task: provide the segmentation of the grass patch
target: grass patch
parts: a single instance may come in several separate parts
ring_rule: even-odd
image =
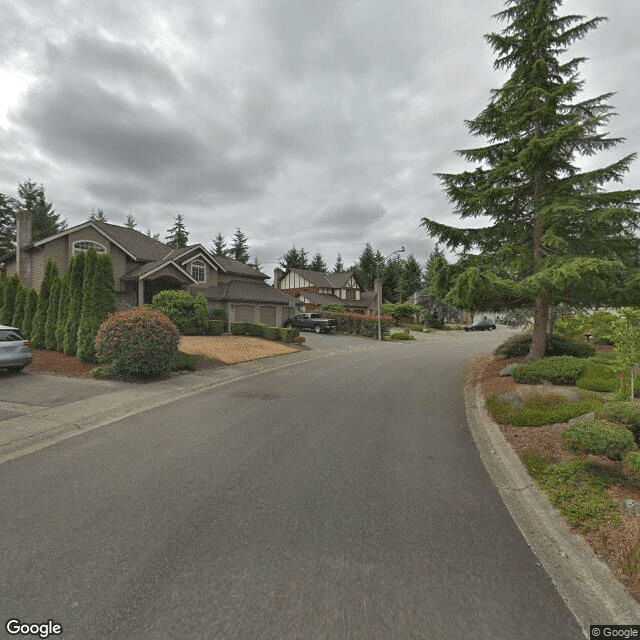
[[[525,399],[523,406],[519,407],[498,399],[497,395],[487,399],[487,408],[493,419],[500,424],[508,424],[519,427],[532,426],[540,426],[550,424],[566,422],[572,418],[594,411],[602,406],[603,400],[596,396],[585,397],[580,402],[571,402],[562,395],[546,395],[532,396]]]
[[[570,525],[578,527],[582,533],[595,530],[601,526],[617,528],[621,522],[618,503],[606,494],[606,490],[616,480],[607,469],[595,463],[578,458],[567,463],[551,464],[534,466],[531,474],[545,491],[553,504],[557,506]]]
[[[190,354],[185,353],[180,351],[177,358],[174,366],[174,370],[179,371],[197,371],[197,364],[198,356]]]
[[[402,332],[397,332],[395,333],[394,333],[389,336],[391,340],[414,340],[415,338],[409,334],[406,334]]]
[[[416,332],[422,332],[424,331],[429,332],[432,330],[420,324],[412,323],[414,324],[400,325],[402,326]]]
[[[616,390],[620,385],[618,376],[614,369],[609,365],[597,362],[592,358],[587,363],[583,373],[577,379],[576,386],[580,388],[594,391],[609,392]]]

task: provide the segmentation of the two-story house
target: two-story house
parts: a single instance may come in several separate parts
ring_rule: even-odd
[[[274,270],[274,286],[281,291],[286,292],[297,299],[304,311],[313,311],[324,305],[338,304],[345,307],[347,311],[371,315],[376,313],[377,306],[376,291],[365,291],[354,272],[345,272],[333,274],[327,274],[320,272],[292,268],[283,272],[280,268]]]
[[[53,236],[36,241],[31,241],[31,215],[27,212],[19,212],[17,219],[17,234],[16,251],[0,257],[8,276],[17,273],[24,286],[38,290],[43,280],[45,266],[50,259],[55,262],[61,276],[66,273],[70,259],[77,252],[93,248],[99,253],[108,253],[112,259],[117,296],[117,309],[124,309],[150,302],[155,293],[169,289],[183,289],[206,296],[210,315],[217,308],[225,309],[228,322],[263,322],[271,326],[281,326],[294,311],[296,303],[293,297],[266,284],[267,275],[237,260],[214,256],[200,243],[177,250],[139,231],[122,226],[91,220],[65,230]]]

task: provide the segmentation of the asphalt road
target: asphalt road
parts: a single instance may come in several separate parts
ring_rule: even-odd
[[[0,465],[0,557],[3,571],[0,616],[28,622],[53,620],[63,626],[63,639],[145,638],[216,639],[521,639],[570,640],[584,636],[518,531],[486,474],[467,428],[462,391],[469,357],[490,350],[504,334],[456,334],[440,340],[378,345],[364,340],[367,350],[342,352],[349,343],[333,335],[308,338],[319,350],[336,355],[232,383],[107,426]]]

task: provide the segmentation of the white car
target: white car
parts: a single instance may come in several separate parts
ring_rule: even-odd
[[[9,371],[20,372],[23,368],[31,363],[33,356],[31,348],[31,342],[24,339],[17,328],[8,326],[0,325],[0,368],[7,368]]]

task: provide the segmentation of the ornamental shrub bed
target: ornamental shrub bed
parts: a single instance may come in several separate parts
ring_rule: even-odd
[[[636,451],[630,451],[625,457],[623,463],[623,467],[627,474],[632,480],[638,484],[640,484],[640,452]]]
[[[194,296],[183,290],[168,290],[157,293],[153,298],[149,308],[167,315],[177,327],[182,335],[201,335],[206,332],[208,321],[207,300],[202,294]]]
[[[231,323],[230,328],[233,335],[245,335],[247,332],[247,323],[239,322]]]
[[[622,426],[603,420],[580,420],[569,426],[562,434],[562,440],[565,448],[575,453],[585,453],[603,455],[612,460],[621,460],[624,455],[634,447],[634,440],[629,430]]]
[[[299,329],[292,327],[285,328],[280,328],[279,330],[280,338],[283,343],[292,343],[294,338],[299,334]]]
[[[546,381],[559,385],[564,384],[575,384],[576,380],[585,370],[586,364],[584,360],[571,356],[556,356],[546,358],[536,361],[519,365],[513,371],[513,379],[517,382],[523,384],[540,384]]]
[[[256,337],[264,338],[267,325],[263,323],[251,323],[248,327],[248,331],[249,335]]]
[[[610,392],[618,389],[620,385],[617,373],[612,367],[605,364],[594,363],[591,359],[587,363],[584,371],[579,377],[576,382],[576,386],[580,388],[595,391],[606,392]]]
[[[265,336],[264,336],[267,340],[278,341],[281,339],[280,333],[280,329],[276,327],[266,327],[265,330]]]
[[[633,436],[636,444],[640,443],[640,407],[635,403],[628,401],[615,401],[606,404],[596,412],[596,417],[609,421],[625,425],[629,429]]]
[[[547,343],[545,351],[545,356],[551,356],[568,355],[583,358],[589,357],[595,355],[595,349],[587,343],[562,336],[552,334],[547,337]],[[527,355],[530,349],[532,338],[532,333],[524,333],[509,338],[494,350],[494,355],[501,357],[508,358],[523,356]]]
[[[207,325],[206,332],[207,335],[214,335],[218,336],[223,335],[224,331],[224,320],[209,320]]]
[[[118,378],[127,381],[143,379],[161,379],[169,376],[177,358],[180,335],[176,326],[166,315],[144,307],[138,307],[133,309],[112,313],[100,327],[95,343],[97,360],[102,366],[96,375]]]

